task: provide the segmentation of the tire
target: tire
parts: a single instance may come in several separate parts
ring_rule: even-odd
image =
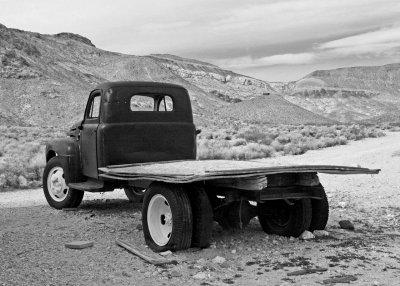
[[[50,159],[46,165],[43,174],[43,188],[44,194],[49,205],[54,208],[58,209],[67,208],[73,208],[79,206],[84,196],[84,192],[78,190],[72,189],[68,187],[68,171],[67,167],[64,162],[60,157],[57,156]]]
[[[212,192],[207,192],[207,194],[213,210],[213,220],[217,222],[223,229],[227,230],[231,229],[231,226],[229,222],[228,215],[228,208],[225,204],[225,199],[218,198],[216,194]]]
[[[297,237],[310,227],[312,215],[312,208],[310,199],[293,200],[293,205],[289,205],[283,200],[266,201],[266,202],[257,204],[258,210],[258,217],[263,230],[269,234],[275,234],[283,236],[290,236]]]
[[[233,226],[232,227],[231,222],[229,218],[229,206],[222,206],[214,212],[214,220],[217,221],[220,226],[225,230],[231,230]]]
[[[188,196],[183,187],[179,185],[155,182],[148,187],[145,193],[142,209],[142,222],[145,241],[150,248],[157,252],[169,250],[173,251],[186,249],[191,246],[193,226],[191,205]]]
[[[212,235],[213,227],[213,210],[208,196],[204,189],[200,187],[195,186],[191,186],[187,190],[187,192],[190,202],[192,210],[193,220],[193,227],[191,247],[205,248],[209,246]]]
[[[324,230],[327,224],[329,216],[329,205],[327,197],[324,189],[322,187],[321,193],[322,197],[323,198],[319,200],[317,199],[313,199],[311,200],[312,206],[312,217],[309,229],[309,231],[320,230]]]
[[[256,208],[250,204],[249,201],[245,200],[239,200],[241,201],[236,201],[230,204],[226,212],[227,218],[227,222],[230,228],[233,229],[243,229],[247,227],[250,221],[253,217],[257,215],[257,211],[252,210]]]
[[[143,203],[145,191],[147,189],[136,187],[128,187],[123,189],[126,195],[130,202],[135,203]]]

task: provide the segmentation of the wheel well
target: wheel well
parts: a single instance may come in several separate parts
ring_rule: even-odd
[[[46,155],[46,162],[47,162],[52,158],[56,156],[57,156],[56,152],[52,150],[50,150]]]

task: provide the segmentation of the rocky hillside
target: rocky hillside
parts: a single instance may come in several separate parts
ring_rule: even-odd
[[[268,83],[263,81],[224,70],[216,66],[202,62],[169,55],[154,55],[142,57],[109,52],[96,48],[90,40],[79,35],[68,33],[62,33],[54,35],[46,35],[13,29],[0,25],[0,124],[15,125],[46,125],[69,126],[73,121],[81,118],[88,94],[99,83],[105,81],[127,80],[160,81],[176,83],[184,86],[188,89],[192,99],[193,109],[197,119],[206,118],[216,110],[225,106],[251,98],[273,90]]]
[[[291,124],[295,125],[302,124],[314,124],[319,125],[334,124],[338,122],[326,118],[304,109],[286,100],[279,94],[274,93],[269,94],[265,94],[256,98],[244,101],[222,108],[219,112],[220,115],[234,120],[240,120],[253,123],[270,124]]]
[[[180,84],[187,88],[191,96],[196,123],[226,121],[226,117],[244,119],[248,121],[291,123],[304,122],[315,123],[339,121],[344,122],[361,121],[365,122],[400,121],[398,110],[400,106],[400,63],[378,67],[358,67],[314,72],[296,82],[284,83],[271,83],[235,73],[205,62],[163,54],[144,56],[127,55],[105,51],[97,48],[90,40],[77,34],[67,33],[47,35],[8,28],[0,24],[0,124],[12,125],[69,126],[72,122],[80,119],[89,93],[98,83],[106,81],[127,80],[160,81]],[[262,94],[274,94],[278,90],[285,98],[275,96],[265,97]],[[303,107],[297,109],[293,104]]]
[[[273,89],[270,84],[264,81],[237,74],[231,71],[224,70],[217,66],[211,64],[190,59],[186,59],[171,55],[151,55],[150,57],[156,60],[164,66],[182,78],[208,92],[228,102],[238,102],[256,97],[262,95],[263,93],[273,91]]]
[[[399,121],[398,111],[400,106],[400,64],[390,64],[390,65],[371,67],[359,67],[343,68],[331,70],[322,70],[316,71],[295,82],[291,82],[286,84],[273,84],[274,88],[281,91],[289,101],[313,112],[338,121],[345,122],[363,121],[368,122]]]

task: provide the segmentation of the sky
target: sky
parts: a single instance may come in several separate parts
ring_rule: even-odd
[[[132,55],[170,54],[209,62],[229,70],[269,81],[288,81],[297,80],[315,70],[354,66],[377,65],[400,62],[400,0],[394,0],[241,0],[174,0],[166,1],[144,0],[140,1],[132,0],[71,0],[67,1],[53,0],[0,0],[0,23],[8,27],[47,34],[66,32],[77,33],[90,39],[98,48]]]

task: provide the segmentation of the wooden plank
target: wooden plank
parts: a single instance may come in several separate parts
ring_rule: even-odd
[[[262,190],[262,189],[267,187],[267,177],[263,175],[261,176],[256,176],[241,178],[230,178],[216,179],[212,180],[207,184],[209,185],[217,187],[233,188],[237,189],[246,190]]]
[[[157,256],[153,255],[149,255],[144,253],[140,249],[129,243],[116,239],[116,244],[124,248],[133,254],[141,258],[147,262],[152,264],[155,265],[176,264],[178,264],[176,260],[172,260],[166,259],[158,255]]]
[[[71,241],[73,242],[66,243],[65,246],[66,248],[75,249],[82,249],[90,247],[91,247],[95,244],[91,241]]]
[[[333,174],[375,174],[379,173],[380,169],[370,169],[358,167],[344,166],[314,165],[300,165],[282,166],[278,164],[273,165],[266,163],[247,161],[219,160],[207,160],[201,161],[197,160],[188,160],[186,161],[158,162],[153,163],[133,164],[118,166],[111,166],[98,169],[103,173],[99,176],[106,178],[124,180],[139,180],[139,179],[160,181],[172,183],[186,183],[209,180],[242,178],[283,173],[308,173],[315,172]]]
[[[317,273],[325,272],[329,269],[325,268],[318,268],[320,267],[316,268],[304,269],[287,273],[287,276],[297,276],[310,274]]]

